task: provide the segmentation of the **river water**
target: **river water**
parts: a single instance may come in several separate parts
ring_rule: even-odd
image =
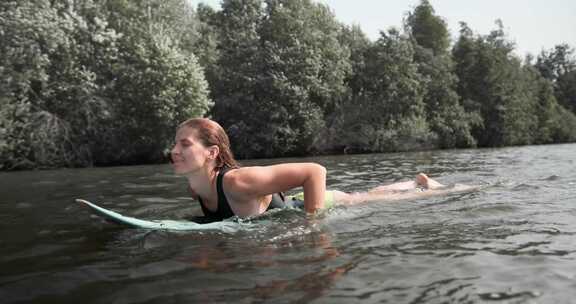
[[[328,167],[328,188],[359,192],[379,185],[407,179],[419,172],[426,172],[441,182],[484,185],[481,191],[408,201],[376,202],[350,207],[337,207],[310,219],[300,211],[285,210],[252,220],[238,220],[237,229],[230,231],[173,232],[123,228],[104,222],[73,201],[74,198],[85,198],[127,215],[151,219],[177,219],[200,213],[198,205],[188,197],[185,180],[172,174],[168,165],[0,173],[0,303],[11,303],[387,303],[574,303],[576,294],[576,144],[469,150],[461,150],[251,161],[245,164],[266,164],[289,161],[316,161]]]

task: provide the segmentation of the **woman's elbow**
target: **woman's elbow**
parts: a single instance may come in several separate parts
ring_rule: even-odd
[[[316,163],[312,163],[314,175],[325,179],[326,177],[327,171],[325,167],[321,165]]]

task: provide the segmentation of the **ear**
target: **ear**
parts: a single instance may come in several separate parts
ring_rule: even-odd
[[[217,158],[220,152],[219,147],[216,145],[214,145],[208,148],[208,155],[209,159],[214,160]]]

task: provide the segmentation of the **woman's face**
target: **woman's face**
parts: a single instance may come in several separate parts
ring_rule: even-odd
[[[174,146],[171,151],[171,156],[173,168],[175,173],[184,175],[195,172],[205,167],[209,161],[213,159],[209,148],[204,146],[202,142],[196,138],[196,130],[189,127],[182,127],[176,133]]]

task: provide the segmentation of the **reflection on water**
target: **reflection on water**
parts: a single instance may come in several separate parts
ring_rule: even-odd
[[[576,287],[575,243],[576,239],[576,204],[575,144],[494,149],[442,151],[410,153],[337,156],[302,159],[266,160],[251,163],[265,164],[283,161],[317,161],[329,168],[328,187],[348,191],[362,191],[381,184],[403,180],[424,171],[446,184],[460,183],[485,185],[483,191],[403,202],[378,202],[351,207],[337,207],[313,219],[296,210],[281,210],[255,219],[237,232],[205,231],[179,233],[121,228],[101,221],[73,202],[73,198],[85,198],[124,214],[145,218],[182,219],[201,212],[189,197],[183,180],[173,175],[168,166],[148,166],[0,173],[0,298],[3,303],[33,302],[38,303],[164,303],[227,302],[322,303],[571,303]]]

